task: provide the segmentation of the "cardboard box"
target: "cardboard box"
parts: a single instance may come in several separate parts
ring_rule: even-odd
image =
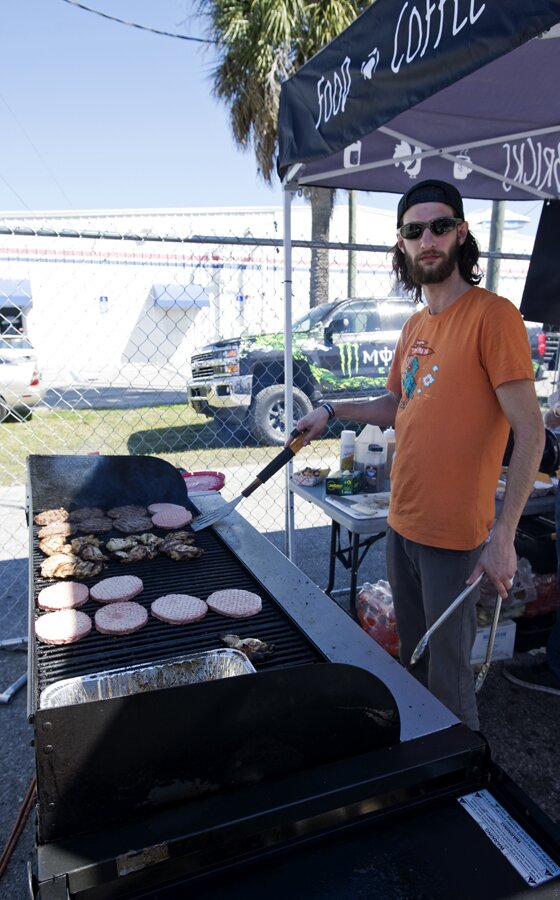
[[[360,493],[362,486],[362,482],[363,472],[356,470],[351,472],[347,471],[340,472],[336,472],[326,478],[326,493],[333,495],[350,495]]]
[[[513,657],[514,651],[516,628],[516,623],[510,620],[498,623],[492,655],[492,661],[510,659]],[[485,662],[491,627],[487,626],[477,628],[477,633],[471,655],[471,664],[481,664]]]

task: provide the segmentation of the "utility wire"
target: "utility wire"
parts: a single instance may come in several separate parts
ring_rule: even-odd
[[[90,7],[76,0],[62,0],[85,11],[95,14],[112,21],[131,27],[161,35],[188,41],[211,44],[218,43],[213,40],[179,34],[160,30],[116,17]]]

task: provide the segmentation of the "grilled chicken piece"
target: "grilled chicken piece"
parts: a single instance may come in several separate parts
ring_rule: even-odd
[[[123,563],[136,562],[148,559],[154,559],[158,554],[157,549],[148,547],[142,544],[135,544],[130,548],[121,550],[113,551],[111,555],[115,559]]]
[[[113,538],[106,542],[106,549],[112,554],[130,549],[136,545],[136,540],[134,535],[126,538]]]
[[[69,519],[68,511],[63,508],[57,508],[46,510],[36,515],[33,520],[34,524],[44,526],[56,522],[63,522]]]
[[[125,563],[147,559],[154,559],[158,554],[158,548],[163,539],[152,534],[144,533],[143,534],[131,535],[125,538],[116,538],[109,540],[106,544],[106,548],[113,558]]]
[[[72,554],[56,554],[43,561],[40,568],[42,576],[46,578],[67,578],[71,577],[81,580],[99,575],[102,571],[104,567],[104,563],[99,561],[93,562],[83,560]]]
[[[160,546],[158,550],[172,559],[177,560],[195,559],[202,556],[205,551],[201,548],[195,547],[192,543],[179,540],[175,538],[166,538]]]
[[[87,538],[79,538],[72,540],[71,544],[73,552],[83,560],[88,561],[105,561],[110,558],[103,553],[101,548],[100,543],[97,539],[88,540]],[[93,536],[87,536],[91,538]]]
[[[47,556],[52,556],[56,554],[73,554],[72,545],[66,543],[66,538],[62,535],[52,535],[42,539],[39,543],[39,549]]]
[[[178,541],[182,543],[195,543],[195,536],[192,532],[182,531],[176,531],[162,539],[163,543],[172,542]]]
[[[219,636],[223,643],[229,647],[244,652],[251,661],[261,661],[274,653],[276,645],[267,643],[255,638],[241,638],[235,634],[221,634]]]

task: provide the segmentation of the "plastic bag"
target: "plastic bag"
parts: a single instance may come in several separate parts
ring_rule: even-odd
[[[535,576],[530,562],[524,558],[518,558],[518,567],[514,579],[513,585],[506,598],[502,600],[500,620],[515,618],[524,614],[526,606],[534,601],[537,595],[535,583]],[[484,626],[492,622],[496,600],[496,589],[488,577],[485,575],[481,583],[480,596],[477,605],[477,620],[479,626]]]
[[[397,630],[392,596],[389,582],[380,580],[373,584],[366,582],[357,594],[356,605],[358,620],[362,628],[372,637],[389,653],[394,656],[398,656],[400,648],[400,640]]]
[[[534,576],[536,596],[534,600],[526,606],[524,616],[528,618],[540,615],[544,615],[560,609],[560,589],[558,586],[556,573],[551,573],[547,574],[539,574]]]

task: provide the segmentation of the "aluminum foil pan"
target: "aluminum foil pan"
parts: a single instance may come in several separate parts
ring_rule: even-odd
[[[46,688],[40,695],[40,709],[50,708],[126,696],[136,693],[186,685],[256,672],[255,668],[244,653],[235,649],[223,648],[187,656],[176,657],[150,665],[129,666],[59,681]]]

